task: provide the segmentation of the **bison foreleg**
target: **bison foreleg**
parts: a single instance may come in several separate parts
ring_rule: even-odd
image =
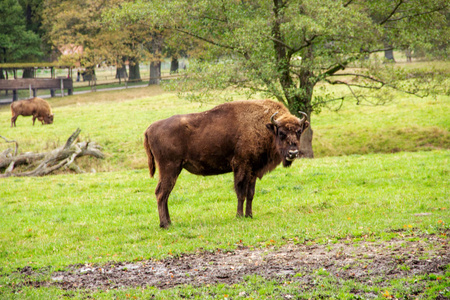
[[[254,196],[256,183],[256,177],[253,177],[249,182],[248,184],[247,191],[246,207],[245,216],[248,217],[252,217],[252,201]]]
[[[237,178],[238,176],[235,172],[235,190],[237,197],[238,203],[236,216],[238,217],[242,217],[243,215],[243,207],[246,195],[247,184],[243,179]]]
[[[32,118],[33,122],[33,127],[35,125],[35,121],[37,117],[38,116],[33,115],[33,120]]]

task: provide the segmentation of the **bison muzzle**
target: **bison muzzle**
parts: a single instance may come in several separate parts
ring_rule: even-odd
[[[290,166],[294,160],[300,156],[300,136],[309,125],[305,112],[302,120],[291,114],[286,107],[280,103],[268,100],[253,100],[251,101],[237,101],[223,104],[205,112],[182,115],[176,115],[164,120],[160,120],[150,125],[145,132],[144,146],[148,157],[148,164],[151,178],[154,174],[157,166],[159,170],[159,181],[155,191],[160,221],[160,227],[167,228],[171,223],[168,207],[168,198],[182,169],[197,175],[216,175],[230,172],[234,172],[234,186],[238,199],[237,216],[243,216],[243,207],[246,199],[245,217],[252,217],[252,202],[255,191],[256,179],[271,171],[281,163],[286,167]]]

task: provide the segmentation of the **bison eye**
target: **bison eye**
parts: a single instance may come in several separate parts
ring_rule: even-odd
[[[302,132],[302,129],[299,129],[296,133],[297,137],[300,137]]]

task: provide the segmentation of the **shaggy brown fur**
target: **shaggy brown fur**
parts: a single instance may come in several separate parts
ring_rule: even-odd
[[[16,126],[16,121],[19,115],[26,116],[33,116],[33,126],[35,123],[36,117],[43,124],[52,124],[54,115],[52,114],[52,110],[48,102],[41,98],[36,97],[30,99],[14,102],[11,105],[12,118],[11,119],[11,127]]]
[[[246,199],[246,217],[252,217],[252,202],[255,191],[256,178],[262,178],[264,174],[272,170],[282,162],[285,167],[289,166],[299,154],[301,133],[309,126],[305,118],[301,120],[293,115],[280,103],[267,100],[254,101],[238,101],[223,104],[204,112],[173,116],[167,119],[158,121],[149,126],[145,132],[144,146],[147,154],[150,174],[153,178],[156,168],[155,161],[159,169],[160,177],[155,193],[157,200],[161,227],[168,227],[171,222],[168,209],[168,198],[182,169],[198,175],[214,175],[230,172],[234,173],[234,185],[238,200],[237,215],[243,217],[243,204]],[[271,123],[271,118],[276,112],[275,120]]]

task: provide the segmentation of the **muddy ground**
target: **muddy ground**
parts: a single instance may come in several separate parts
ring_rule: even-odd
[[[307,245],[290,243],[279,247],[270,247],[258,249],[250,249],[243,247],[227,253],[219,249],[214,252],[203,252],[164,259],[160,261],[148,260],[137,262],[110,263],[103,265],[71,265],[68,270],[53,273],[50,281],[38,282],[30,280],[29,284],[36,287],[45,286],[57,286],[65,290],[78,289],[94,290],[99,289],[113,289],[127,287],[152,286],[164,289],[186,284],[195,286],[220,283],[231,284],[242,282],[245,275],[258,275],[268,279],[298,281],[302,281],[307,284],[317,272],[326,272],[332,276],[344,279],[351,279],[371,285],[372,280],[382,277],[386,280],[408,277],[420,274],[444,274],[450,263],[450,241],[447,237],[448,233],[437,235],[399,238],[388,241],[366,241],[342,240],[336,243]],[[18,271],[30,279],[38,274],[28,266]],[[384,285],[378,281],[377,285]]]

